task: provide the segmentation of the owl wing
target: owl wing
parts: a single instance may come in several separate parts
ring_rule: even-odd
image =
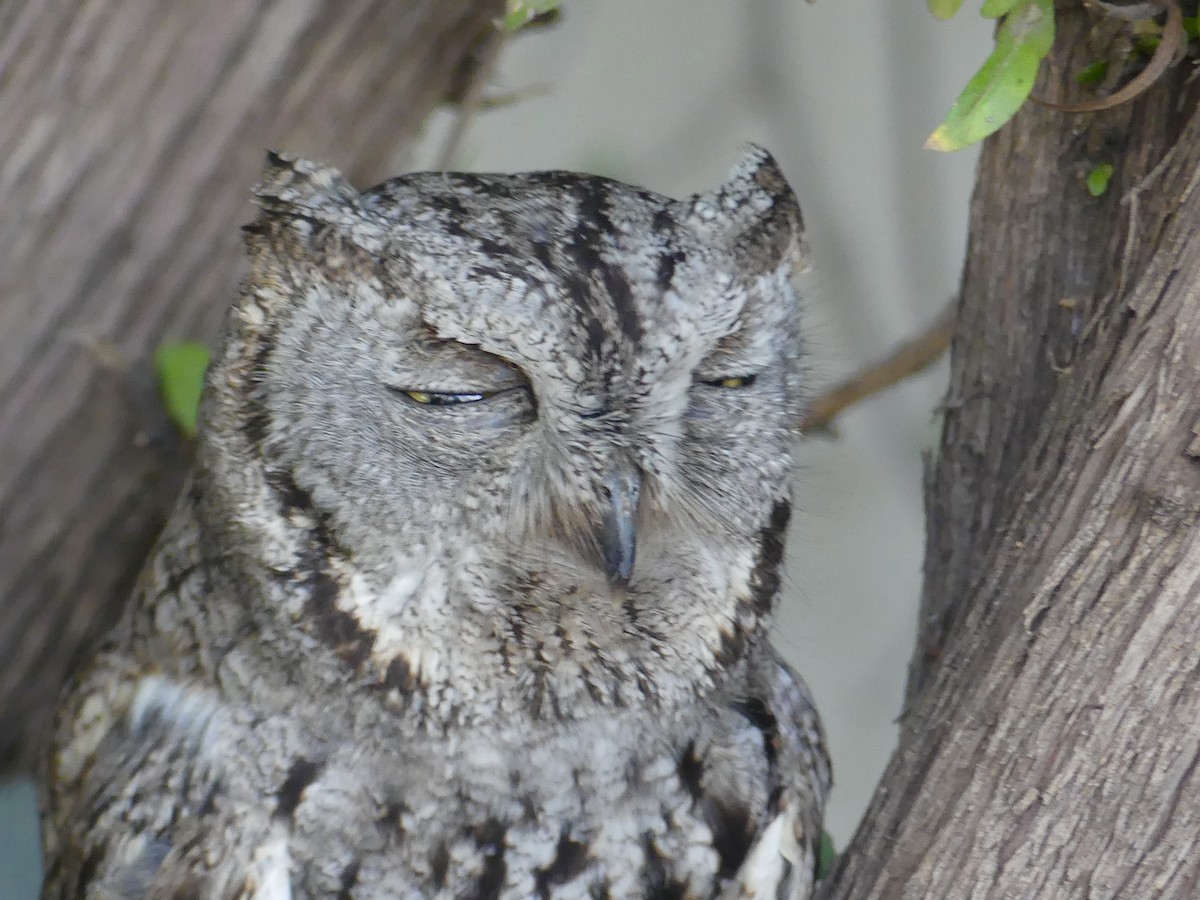
[[[812,895],[815,867],[814,844],[803,831],[797,809],[787,808],[778,813],[761,832],[735,878],[722,895],[723,900],[742,900],[747,897],[759,900],[805,900]]]
[[[806,684],[773,650],[767,646],[757,673],[757,690],[762,703],[748,713],[762,731],[772,757],[772,801],[768,819],[723,897],[727,900],[738,898],[804,900],[812,896],[825,801],[833,780],[821,726]]]
[[[97,693],[69,705],[79,711],[70,726],[74,740],[66,742],[44,797],[46,871],[42,900],[145,900],[152,897],[204,897],[219,900],[289,900],[286,834],[278,833],[268,814],[256,814],[230,796],[231,773],[220,750],[219,711],[210,698],[156,677],[143,678],[124,707],[107,705]]]

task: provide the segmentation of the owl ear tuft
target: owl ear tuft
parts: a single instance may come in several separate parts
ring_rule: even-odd
[[[359,204],[359,193],[337,169],[301,159],[288,157],[268,150],[260,179],[254,188],[254,193],[262,207],[269,212],[290,213],[323,220],[327,213],[335,209],[344,210],[348,205],[356,208]]]
[[[741,260],[763,271],[777,267],[798,253],[803,241],[803,220],[796,196],[773,157],[764,148],[750,144],[742,157],[731,169],[725,181],[710,192],[694,196],[688,201],[685,219],[696,231],[706,232],[730,247]]]
[[[361,200],[359,192],[334,168],[268,151],[260,179],[252,190],[262,211],[255,221],[242,227],[243,238],[255,277],[273,280],[289,269],[304,269],[319,261],[329,261],[328,253],[314,249],[332,241],[340,246],[348,238],[354,225],[361,222]],[[360,236],[356,236],[358,245],[366,242]]]

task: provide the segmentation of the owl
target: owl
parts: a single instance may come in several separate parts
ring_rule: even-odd
[[[250,268],[207,376],[193,471],[120,623],[62,697],[44,787],[45,898],[145,898],[808,898],[830,770],[810,693],[767,640],[779,594],[803,384],[795,275],[805,266],[801,211],[770,155],[752,147],[716,190],[678,201],[602,177],[555,171],[510,175],[415,173],[360,193],[332,168],[270,154],[257,193],[262,215],[245,229]]]

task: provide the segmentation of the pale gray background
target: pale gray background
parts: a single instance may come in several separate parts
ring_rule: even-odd
[[[822,0],[812,7],[796,0],[572,0],[559,26],[518,38],[505,50],[494,87],[498,90],[550,89],[548,93],[478,117],[459,153],[458,166],[480,169],[572,168],[610,175],[681,196],[713,186],[737,157],[743,141],[761,142],[776,155],[800,195],[816,261],[806,319],[814,387],[834,381],[880,355],[933,318],[957,287],[975,154],[940,155],[920,147],[989,49],[990,29],[970,3],[951,24],[933,21],[921,0]],[[837,782],[827,824],[839,847],[850,837],[893,745],[919,590],[923,532],[920,454],[937,440],[936,406],[944,391],[944,366],[871,400],[842,419],[838,441],[812,439],[798,447],[797,515],[789,548],[789,585],[777,641],[813,687],[827,727]],[[36,896],[38,877],[33,790],[26,782],[0,788],[0,899],[27,900]],[[431,166],[449,119],[436,120],[417,163]]]

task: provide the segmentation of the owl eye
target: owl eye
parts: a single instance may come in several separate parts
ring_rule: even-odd
[[[437,406],[448,406],[472,403],[484,400],[492,395],[488,393],[459,393],[435,392],[415,390],[403,390],[399,392],[414,402],[422,405]]]
[[[755,383],[757,375],[752,374],[741,376],[733,376],[710,380],[705,380],[703,383],[709,386],[722,388],[735,389],[749,387]]]

